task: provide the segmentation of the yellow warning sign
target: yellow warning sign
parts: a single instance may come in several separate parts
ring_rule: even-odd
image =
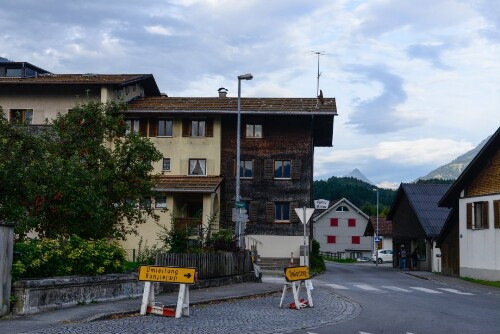
[[[155,266],[141,266],[139,269],[139,275],[138,280],[141,281],[162,282],[171,283],[190,284],[194,284],[196,268],[169,267]]]
[[[310,278],[309,272],[307,266],[298,266],[296,267],[286,267],[285,270],[285,276],[287,281],[289,282],[301,280],[306,280]]]

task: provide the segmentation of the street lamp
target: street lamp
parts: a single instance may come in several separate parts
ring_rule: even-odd
[[[240,212],[241,208],[240,198],[241,200],[240,191],[240,149],[241,127],[241,80],[252,80],[253,78],[252,74],[248,74],[238,75],[238,104],[237,109],[237,133],[236,156],[236,188],[235,205],[237,213],[236,224],[235,228],[238,234],[238,244],[239,248],[243,248],[243,241],[241,237],[242,233],[242,225]]]
[[[372,190],[375,191],[376,191],[376,197],[377,201],[376,208],[376,237],[375,242],[376,248],[375,252],[376,254],[376,266],[378,266],[378,246],[379,238],[378,240],[379,232],[379,192],[378,188]]]

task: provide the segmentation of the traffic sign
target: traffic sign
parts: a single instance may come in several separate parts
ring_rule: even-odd
[[[139,270],[139,274],[138,281],[162,282],[171,283],[190,284],[194,284],[196,268],[169,267],[157,266],[140,266]]]
[[[288,282],[290,282],[302,280],[306,280],[310,278],[309,272],[307,266],[299,266],[297,267],[286,267],[285,270],[285,277]]]
[[[244,208],[246,207],[246,203],[244,202],[237,201],[236,203],[235,201],[235,208]]]
[[[380,242],[381,240],[381,238],[379,237],[375,237],[374,240],[376,243]]]
[[[305,222],[303,221],[304,219],[304,208],[295,208],[294,210],[303,224],[307,224],[315,209],[311,208],[305,208]]]

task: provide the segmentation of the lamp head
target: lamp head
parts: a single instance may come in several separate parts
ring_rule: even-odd
[[[241,75],[238,76],[238,80],[251,80],[253,79],[253,75],[249,73]]]

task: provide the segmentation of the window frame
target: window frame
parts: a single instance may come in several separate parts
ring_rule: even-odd
[[[126,130],[125,134],[128,135],[132,133],[139,134],[140,132],[140,119],[138,118],[125,118]]]
[[[33,118],[34,114],[33,109],[25,108],[23,109],[10,109],[9,112],[9,123],[13,124],[14,125],[32,125],[33,123]],[[30,117],[26,117],[26,113],[30,113]],[[16,119],[19,118],[15,116],[20,116],[20,119]],[[27,119],[29,119],[29,122],[26,122]]]
[[[157,121],[157,137],[173,137],[173,118],[158,118]],[[163,125],[164,133],[160,133],[161,126],[160,125],[161,123],[165,123]],[[167,126],[168,121],[170,123],[170,127]]]
[[[155,209],[166,209],[167,207],[167,196],[165,195],[158,195],[156,196],[155,197]],[[164,199],[164,201],[159,201],[159,199]],[[159,205],[160,203],[164,203],[164,205]]]
[[[292,178],[292,160],[288,159],[277,159],[273,160],[273,171],[274,179],[289,180]],[[277,175],[277,170],[279,169],[281,170],[280,174],[282,175],[278,176]],[[287,161],[288,163],[288,174],[285,164]],[[277,164],[277,163],[281,163],[281,165],[278,169]]]
[[[164,157],[162,161],[162,172],[167,172],[171,171],[171,158],[169,157]],[[168,169],[165,168],[165,162],[168,161]]]
[[[275,202],[274,205],[275,212],[274,213],[274,221],[277,223],[289,223],[291,222],[290,203],[291,202]]]
[[[206,137],[207,128],[206,127],[207,123],[206,119],[191,119],[190,122],[191,132],[190,130],[191,137]]]
[[[254,174],[254,164],[253,160],[240,160],[240,178],[245,179],[252,179]],[[252,175],[246,175],[244,172],[247,170],[246,165],[249,164],[250,166],[250,174]]]
[[[245,127],[245,138],[256,138],[258,139],[263,138],[263,128],[262,124],[257,124],[251,123],[253,124],[246,124]],[[258,131],[257,130],[258,127],[260,130],[260,132]],[[256,135],[259,134],[261,135]]]
[[[188,161],[188,176],[206,176],[207,174],[207,159],[197,158],[190,158]],[[191,168],[192,162],[199,162],[203,162],[203,168],[201,165],[200,168],[204,169],[204,174],[197,174],[191,173]],[[193,170],[196,169],[196,165],[195,165]]]

